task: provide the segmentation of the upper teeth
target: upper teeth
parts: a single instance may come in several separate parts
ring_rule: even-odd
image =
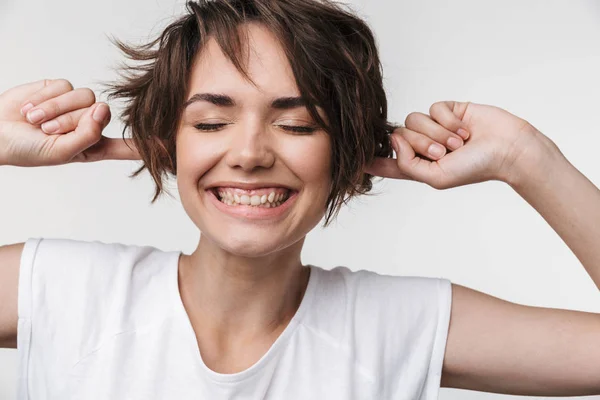
[[[272,191],[268,194],[263,194],[262,196],[256,195],[251,196],[244,194],[240,195],[226,190],[219,190],[218,192],[220,199],[228,204],[237,204],[257,206],[263,204],[267,203],[271,203],[268,205],[276,205],[283,200],[287,198],[287,193],[276,193]]]

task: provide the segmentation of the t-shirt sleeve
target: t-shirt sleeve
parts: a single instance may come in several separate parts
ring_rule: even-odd
[[[54,389],[64,381],[64,373],[100,340],[109,322],[103,315],[114,299],[110,294],[122,280],[116,272],[120,244],[108,244],[98,241],[90,242],[68,239],[31,238],[26,241],[21,255],[18,288],[18,318],[17,347],[19,372],[17,386],[18,398],[46,398],[50,384]],[[120,276],[132,272],[123,269]]]
[[[350,296],[354,305],[354,330],[358,333],[356,346],[360,349],[359,358],[382,382],[382,394],[384,398],[394,399],[407,398],[423,400],[437,400],[439,391],[451,312],[451,281],[445,278],[381,275],[371,271],[363,271],[351,275],[357,281],[349,286],[350,292],[357,291]]]
[[[441,278],[437,280],[438,284],[437,295],[437,323],[431,346],[431,355],[430,362],[421,397],[422,400],[436,399],[438,398],[441,381],[442,370],[449,328],[452,300],[452,288],[451,281],[447,279]]]

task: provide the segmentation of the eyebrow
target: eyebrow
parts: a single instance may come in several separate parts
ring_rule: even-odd
[[[184,109],[186,108],[191,104],[200,101],[205,101],[218,106],[227,107],[232,107],[236,106],[236,102],[229,96],[223,94],[209,93],[197,93],[184,103]],[[289,109],[307,106],[307,101],[302,97],[281,97],[272,101],[271,108],[278,109]]]

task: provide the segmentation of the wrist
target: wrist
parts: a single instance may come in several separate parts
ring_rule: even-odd
[[[557,162],[564,158],[564,156],[556,144],[549,138],[533,127],[527,133],[523,132],[525,139],[519,142],[519,147],[507,165],[509,166],[503,174],[500,180],[506,183],[518,192],[525,186],[530,184],[530,182],[545,179],[551,174],[552,167]]]

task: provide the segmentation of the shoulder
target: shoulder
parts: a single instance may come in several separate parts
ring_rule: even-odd
[[[17,344],[23,365],[28,365],[30,359],[35,359],[40,369],[52,367],[59,371],[75,362],[116,334],[161,324],[168,315],[176,282],[177,252],[165,252],[155,247],[58,238],[31,238],[25,242],[20,264],[18,303],[19,328],[17,338]],[[59,358],[61,365],[56,365]]]
[[[383,274],[373,271],[361,269],[357,270],[352,270],[344,266],[337,266],[330,270],[321,269],[321,281],[326,285],[337,287],[344,290],[347,296],[354,297],[364,302],[378,302],[384,300],[394,300],[398,302],[389,305],[401,305],[408,301],[412,307],[420,303],[424,305],[428,304],[439,305],[435,300],[449,300],[451,293],[451,281],[445,278],[439,277],[411,276],[393,275]]]
[[[32,340],[61,347],[60,341],[79,340],[91,342],[100,341],[102,337],[128,329],[138,324],[152,324],[160,318],[158,310],[155,314],[145,311],[155,303],[165,302],[170,293],[165,287],[170,281],[169,261],[175,262],[176,252],[165,252],[155,247],[58,238],[31,238],[25,242],[20,264],[18,307],[19,320],[30,321],[33,327]],[[52,332],[52,336],[46,336],[46,332]]]
[[[145,264],[152,264],[153,260],[164,258],[167,253],[155,247],[117,243],[108,243],[96,240],[90,241],[62,238],[31,238],[25,242],[21,258],[21,267],[22,273],[32,273],[31,278],[54,280],[58,279],[66,286],[71,280],[73,284],[84,276],[92,276],[97,279],[104,276],[108,279],[114,279],[115,275]]]
[[[444,326],[451,310],[452,288],[451,281],[445,278],[437,277],[387,275],[367,270],[352,270],[344,266],[338,266],[329,270],[317,268],[319,276],[316,300],[317,304],[314,308],[313,319],[321,325],[344,324],[346,329],[356,327],[369,327],[361,330],[363,334],[376,336],[388,329],[401,329],[395,338],[402,340],[402,336],[413,334],[420,330],[434,330],[439,325]]]
[[[93,294],[114,293],[125,286],[130,287],[147,283],[145,276],[161,274],[165,269],[165,265],[178,252],[167,252],[152,246],[133,245],[120,243],[107,243],[100,241],[89,241],[61,238],[31,238],[25,242],[20,262],[20,277],[19,292],[35,301],[54,302],[61,304],[71,300],[91,300]],[[28,310],[22,309],[19,316],[25,316]],[[28,299],[23,298],[24,305]]]
[[[352,270],[344,266],[338,266],[330,270],[319,269],[319,289],[318,303],[311,317],[312,326],[322,335],[329,335],[331,343],[338,343],[339,348],[345,348],[354,360],[373,376],[385,381],[385,393],[412,393],[416,399],[420,390],[435,391],[438,387],[451,310],[452,283],[449,279],[438,277],[388,275],[366,270]]]
[[[18,319],[17,346],[20,364],[23,372],[22,383],[43,381],[58,382],[64,379],[64,375],[76,362],[97,349],[117,334],[162,323],[165,313],[160,311],[168,309],[171,292],[165,289],[170,277],[166,262],[175,259],[175,252],[165,252],[153,247],[58,238],[32,238],[26,241],[21,255],[18,290]]]
[[[91,256],[96,256],[101,261],[111,257],[119,256],[129,254],[135,254],[139,257],[160,250],[151,246],[144,246],[112,242],[105,242],[97,240],[89,241],[66,238],[30,238],[25,242],[24,249],[28,254],[25,256],[30,256],[36,259],[40,257],[48,257],[48,260],[54,260],[63,261],[87,259],[91,261]]]

